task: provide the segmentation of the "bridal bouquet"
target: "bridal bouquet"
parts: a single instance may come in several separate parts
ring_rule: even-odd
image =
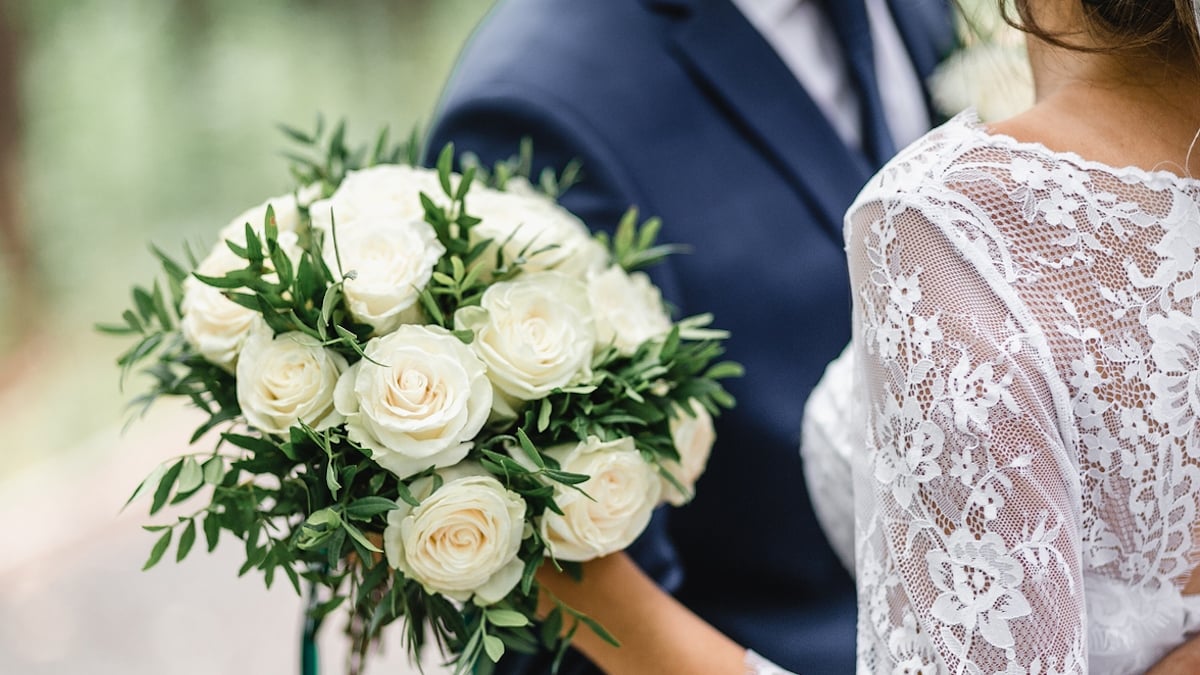
[[[537,621],[538,567],[549,563],[578,572],[578,563],[624,549],[641,533],[658,504],[687,502],[714,440],[711,415],[734,403],[718,380],[741,372],[736,363],[717,363],[724,333],[709,329],[706,316],[672,321],[656,288],[640,270],[672,251],[654,243],[659,224],[629,213],[612,237],[591,237],[581,221],[554,202],[575,169],[529,181],[528,156],[487,170],[466,160],[459,175],[448,147],[433,170],[414,166],[415,142],[393,147],[384,133],[371,151],[347,147],[342,126],[327,136],[319,125],[315,134],[286,130],[306,151],[292,156],[297,188],[234,217],[208,254],[181,262],[155,249],[165,271],[161,282],[133,289],[133,307],[105,331],[138,338],[118,364],[150,376],[142,405],[164,396],[185,397],[207,416],[191,438],[203,448],[160,465],[131,496],[149,495],[151,515],[170,504],[194,503],[197,510],[145,529],[158,533],[145,567],[154,566],[174,544],[177,561],[188,555],[201,532],[209,551],[224,537],[240,540],[246,555],[240,574],[258,569],[268,585],[283,576],[298,590],[310,584],[312,622],[338,609],[348,613],[355,669],[384,625],[404,619],[407,646],[414,655],[430,638],[461,672],[488,672],[507,650],[564,649],[581,624],[612,641],[598,623],[550,596],[550,613]]]

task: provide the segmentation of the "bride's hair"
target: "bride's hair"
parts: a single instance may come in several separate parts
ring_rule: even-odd
[[[1007,0],[1001,0],[1001,7],[1009,23],[1043,40],[1061,47],[1086,51],[1153,51],[1174,53],[1183,50],[1189,50],[1194,61],[1200,62],[1200,36],[1194,4],[1200,0],[1079,0],[1093,34],[1099,38],[1101,47],[1084,47],[1071,40],[1069,35],[1051,32],[1038,25],[1032,9],[1040,0],[1012,0],[1011,6]],[[1015,7],[1017,16],[1013,18],[1009,12],[1010,7]]]

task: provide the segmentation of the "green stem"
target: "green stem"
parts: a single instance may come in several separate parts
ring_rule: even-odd
[[[316,641],[316,636],[322,621],[312,615],[318,604],[317,583],[310,583],[308,607],[305,616],[302,638],[301,651],[301,675],[318,675],[319,669],[318,649]]]

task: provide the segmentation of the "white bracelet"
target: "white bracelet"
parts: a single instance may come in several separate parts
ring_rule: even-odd
[[[796,675],[770,662],[761,656],[751,650],[747,650],[744,659],[745,675]]]

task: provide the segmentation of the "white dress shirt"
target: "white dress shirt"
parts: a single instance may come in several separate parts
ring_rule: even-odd
[[[731,0],[778,54],[848,146],[862,148],[862,106],[848,66],[844,58],[835,32],[824,12],[814,0]],[[886,115],[886,122],[897,148],[903,148],[928,130],[928,114],[918,77],[885,0],[865,0],[871,29],[879,91]]]

